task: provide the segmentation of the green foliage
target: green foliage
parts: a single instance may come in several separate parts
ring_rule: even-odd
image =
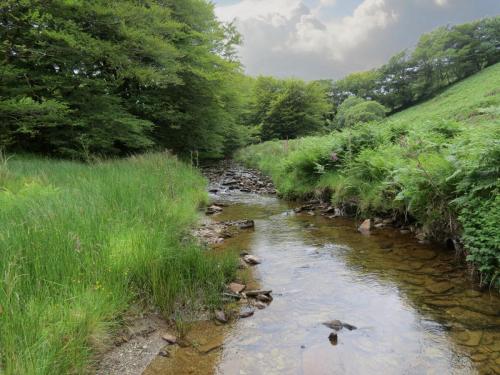
[[[247,118],[247,124],[259,127],[262,140],[276,139],[289,139],[318,132],[325,128],[328,105],[326,98],[325,86],[316,82],[308,83],[298,80],[280,80],[270,77],[260,77],[255,81],[251,111]]]
[[[122,313],[136,300],[151,301],[167,315],[177,308],[196,310],[202,306],[214,307],[220,303],[220,292],[236,268],[236,260],[227,254],[216,256],[206,252],[189,237],[189,228],[196,222],[198,205],[206,201],[205,180],[195,170],[164,154],[150,154],[144,156],[89,165],[69,162],[22,157],[0,160],[0,249],[0,327],[1,367],[5,374],[52,374],[87,373],[98,349],[105,349]]]
[[[380,104],[374,101],[369,101],[363,100],[353,105],[352,102],[348,107],[344,106],[345,101],[339,108],[337,119],[338,127],[350,127],[360,123],[375,122],[382,120],[386,114],[386,109]]]
[[[233,45],[240,41],[234,25],[223,25],[215,19],[212,4],[202,0],[183,0],[138,2],[129,0],[119,2],[97,1],[53,1],[47,2],[7,0],[0,5],[0,55],[1,67],[0,101],[1,147],[82,158],[87,154],[122,155],[158,146],[182,152],[190,150],[208,150],[220,154],[224,152],[225,137],[236,127],[243,104],[238,94],[242,76]]]
[[[343,101],[350,96],[356,96],[369,100],[376,100],[392,111],[407,107],[417,102],[436,94],[442,89],[483,69],[500,61],[500,53],[498,47],[500,43],[500,17],[496,16],[461,25],[442,27],[421,36],[416,48],[411,52],[403,51],[395,55],[385,65],[378,69],[364,72],[353,73],[344,78],[333,83],[331,87],[331,95],[334,113],[336,112]]]
[[[377,123],[360,123],[325,136],[307,137],[291,141],[286,145],[278,140],[248,147],[238,152],[238,159],[262,170],[273,178],[281,195],[288,197],[303,197],[330,194],[332,203],[341,207],[355,205],[360,214],[386,214],[416,221],[428,236],[440,239],[461,237],[468,260],[480,271],[482,282],[498,285],[500,248],[498,230],[498,213],[500,182],[500,118],[497,110],[500,106],[500,64],[496,64],[448,89],[431,100],[393,115]],[[353,96],[345,101],[338,115],[368,102]]]

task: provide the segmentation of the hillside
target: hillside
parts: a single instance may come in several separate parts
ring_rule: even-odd
[[[248,147],[239,152],[238,159],[248,165],[259,168],[272,177],[282,195],[289,198],[303,198],[313,196],[327,196],[333,204],[346,210],[355,207],[359,216],[383,215],[396,217],[418,225],[420,236],[439,240],[450,239],[456,240],[467,255],[467,259],[479,269],[482,283],[495,283],[498,278],[500,257],[498,236],[494,224],[499,222],[500,201],[498,197],[500,154],[500,64],[496,64],[473,76],[452,86],[432,99],[394,115],[380,122],[362,124],[323,136],[307,137],[291,141],[287,145],[282,141],[272,141]]]

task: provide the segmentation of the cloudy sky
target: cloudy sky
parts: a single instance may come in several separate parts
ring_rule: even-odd
[[[381,65],[392,55],[404,49],[414,46],[420,35],[441,25],[463,23],[486,16],[500,15],[500,0],[212,0],[216,5],[216,14],[223,21],[236,20],[237,25],[244,38],[244,44],[239,52],[248,73],[252,75],[272,75],[284,77],[294,76],[306,79],[339,78],[351,72],[369,69]]]

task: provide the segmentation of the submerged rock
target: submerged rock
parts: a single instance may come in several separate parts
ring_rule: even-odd
[[[454,286],[452,283],[444,281],[445,282],[430,282],[425,285],[426,289],[430,292],[434,294],[442,294],[447,292],[454,288]]]
[[[350,324],[343,322],[342,322],[339,320],[332,320],[330,321],[324,322],[323,325],[327,326],[327,327],[332,329],[338,331],[344,328],[348,329],[349,330],[354,330],[358,328]]]

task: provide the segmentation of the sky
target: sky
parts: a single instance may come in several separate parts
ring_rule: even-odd
[[[248,75],[272,75],[280,77],[295,77],[308,80],[315,79],[338,79],[352,72],[366,70],[382,65],[395,53],[415,45],[420,35],[443,25],[464,23],[487,16],[500,15],[500,0],[212,0],[216,5],[215,10],[217,17],[222,21],[228,22],[234,20],[243,38],[243,44],[238,51]]]

